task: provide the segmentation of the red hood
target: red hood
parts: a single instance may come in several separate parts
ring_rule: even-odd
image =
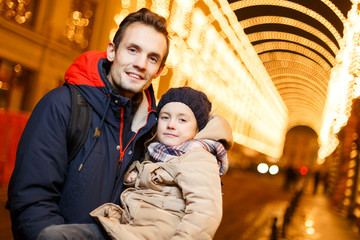
[[[93,51],[89,51],[82,54],[78,57],[68,69],[65,74],[65,81],[71,84],[76,85],[86,85],[96,87],[104,87],[105,85],[101,79],[98,68],[98,63],[101,58],[106,58],[106,52]]]

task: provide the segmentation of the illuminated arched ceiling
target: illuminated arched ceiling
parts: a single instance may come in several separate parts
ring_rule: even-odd
[[[326,99],[330,72],[335,63],[335,57],[339,50],[346,18],[352,4],[351,0],[242,0],[238,1],[228,0],[231,8],[236,15],[240,24],[249,38],[285,103],[289,111],[289,128],[299,125],[309,126],[319,133],[321,125],[321,119]]]

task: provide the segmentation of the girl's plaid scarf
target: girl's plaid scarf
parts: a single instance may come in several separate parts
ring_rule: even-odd
[[[221,143],[213,140],[201,139],[197,139],[193,140],[189,140],[178,146],[167,146],[159,142],[154,142],[149,145],[148,148],[149,155],[153,158],[155,162],[167,162],[175,157],[180,156],[192,150],[202,148],[206,150],[216,156],[219,167],[219,172],[221,176],[227,172],[228,166],[228,161],[227,152]]]

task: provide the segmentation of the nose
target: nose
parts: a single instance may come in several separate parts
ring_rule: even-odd
[[[169,130],[170,129],[176,129],[176,121],[172,119],[170,119],[167,126]]]
[[[136,67],[139,69],[145,70],[147,66],[147,57],[141,54],[139,54],[135,60],[134,65]]]

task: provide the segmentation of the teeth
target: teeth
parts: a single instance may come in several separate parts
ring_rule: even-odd
[[[135,74],[129,73],[130,76],[140,79],[140,77],[139,76]]]

